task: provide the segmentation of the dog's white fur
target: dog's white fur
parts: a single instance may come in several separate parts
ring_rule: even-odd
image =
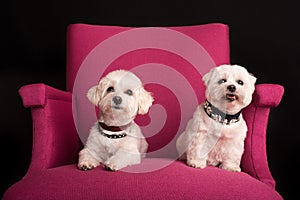
[[[244,140],[246,136],[247,128],[246,124],[241,114],[238,122],[229,125],[223,124],[212,119],[207,115],[203,107],[205,103],[201,103],[197,108],[191,120],[190,119],[185,130],[179,137],[176,144],[179,155],[181,160],[185,160],[189,166],[197,168],[205,168],[207,165],[218,166],[223,169],[231,171],[241,171],[240,164],[241,158],[244,151]],[[245,107],[250,104],[255,87],[256,78],[252,75],[243,67],[236,65],[221,65],[210,70],[203,78],[204,83],[206,86],[206,99],[214,106],[225,113],[230,114],[235,114]],[[236,91],[232,93],[226,88],[230,85],[234,85],[236,87]],[[235,96],[231,100],[227,98],[228,93]],[[244,82],[242,85],[240,81]]]
[[[87,94],[88,99],[95,105],[99,107],[99,119],[91,128],[85,147],[79,152],[79,157],[78,168],[85,170],[92,169],[103,163],[107,169],[114,171],[130,165],[139,164],[147,149],[148,145],[138,125],[133,120],[137,114],[146,114],[152,104],[153,100],[151,93],[145,90],[140,79],[134,73],[124,70],[116,70],[108,74],[100,80],[99,84],[90,88]],[[118,139],[111,139],[99,133],[98,121],[103,123],[108,126],[114,126],[121,127],[126,125],[126,129],[120,132],[125,132],[128,136]],[[123,102],[115,103],[114,98],[116,97],[121,98]],[[115,132],[104,130],[102,131],[106,134],[115,134]]]

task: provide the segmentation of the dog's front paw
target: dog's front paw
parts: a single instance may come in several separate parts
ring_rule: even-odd
[[[104,165],[104,169],[108,171],[116,171],[120,169],[117,165],[112,163],[112,162],[107,161]]]
[[[90,170],[96,168],[99,164],[96,162],[85,161],[87,160],[83,161],[82,160],[79,164],[78,162],[78,168],[81,170],[85,171]]]
[[[113,172],[117,170],[111,167],[112,166],[104,165],[104,169],[108,171],[112,171]]]
[[[220,168],[226,170],[234,172],[240,172],[241,170],[240,166],[236,165],[226,165],[222,164],[221,166],[220,164]]]
[[[187,160],[187,165],[188,165],[195,168],[205,168],[207,165],[206,160]]]
[[[94,158],[90,152],[87,148],[85,148],[79,152],[79,158],[78,165],[77,165],[79,169],[86,171],[86,170],[90,170],[98,166],[99,164],[100,166],[100,162]]]

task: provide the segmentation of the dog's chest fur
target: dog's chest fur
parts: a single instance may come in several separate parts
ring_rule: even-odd
[[[122,138],[116,139],[112,139],[105,136],[100,133],[98,128],[98,124],[96,123],[91,129],[89,137],[87,141],[86,145],[91,151],[95,152],[95,155],[101,155],[101,157],[104,155],[108,156],[108,157],[114,154],[120,147],[124,142],[128,142],[129,139],[130,141],[130,135],[129,137],[127,132],[126,131],[127,136]],[[106,134],[115,134],[115,132],[105,131]]]
[[[137,145],[139,150],[140,143],[139,145],[140,140],[137,140],[137,138],[142,138],[142,134],[141,134],[140,130],[136,124],[132,123],[132,125],[122,132],[126,133],[128,135],[124,137],[116,139],[109,138],[100,133],[100,132],[98,128],[98,123],[95,123],[92,127],[90,132],[89,137],[86,143],[86,145],[91,151],[95,152],[95,155],[100,157],[105,160],[109,157],[111,156],[123,146],[125,145],[130,147],[135,145]],[[116,134],[116,132],[106,131],[108,130],[101,130],[106,134]]]
[[[125,140],[125,138],[116,139],[112,139],[104,136],[99,133],[98,137],[98,141],[102,146],[103,144],[103,146],[108,153],[112,153],[116,151],[119,145],[120,147],[120,143],[123,143],[123,140]],[[106,131],[104,132],[107,134],[114,134],[114,132]]]
[[[219,140],[224,139],[224,140],[232,138],[240,138],[238,139],[245,137],[247,129],[246,123],[245,122],[242,116],[242,113],[240,116],[240,120],[237,122],[229,125],[223,124],[212,119],[206,114],[203,108],[203,104],[199,104],[198,108],[193,117],[194,120],[199,124],[198,128],[199,129],[195,132],[203,134],[207,134],[208,137],[218,137]]]
[[[237,146],[241,147],[236,149],[242,149],[244,140],[246,136],[247,128],[246,124],[241,114],[240,119],[238,122],[229,125],[225,125],[218,122],[214,120],[207,116],[201,104],[198,109],[198,119],[201,119],[198,123],[202,124],[196,134],[206,134],[206,140],[205,145],[211,150],[208,156],[208,161],[211,162],[217,162],[215,161],[221,162],[226,156],[229,152],[234,154]]]

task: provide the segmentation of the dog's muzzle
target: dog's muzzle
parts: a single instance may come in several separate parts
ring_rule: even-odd
[[[112,101],[113,99],[113,101],[116,105],[120,105],[122,102],[122,98],[120,96],[117,96],[113,97]]]
[[[229,85],[228,87],[227,85],[227,90],[233,93],[234,92],[236,91],[236,86],[234,85]]]
[[[119,96],[114,96],[112,99],[114,105],[112,105],[112,109],[113,108],[118,110],[121,109],[120,104],[121,106],[122,100],[123,99]]]
[[[227,88],[227,90],[230,92],[225,95],[226,99],[230,102],[232,102],[238,99],[238,96],[235,94],[234,94],[236,90],[236,86],[234,85],[228,85]]]

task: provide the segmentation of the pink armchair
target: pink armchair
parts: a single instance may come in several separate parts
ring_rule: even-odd
[[[214,66],[226,63],[230,63],[229,56],[228,26],[221,24],[210,24],[194,26],[161,28],[157,27],[136,28],[79,24],[73,24],[68,27],[67,64],[67,91],[61,91],[43,84],[24,85],[19,91],[25,107],[30,107],[32,112],[33,128],[33,143],[31,164],[24,178],[9,188],[3,196],[3,200],[64,199],[226,199],[257,199],[270,200],[283,199],[275,190],[275,182],[269,170],[266,152],[266,134],[269,112],[271,107],[275,107],[280,103],[284,90],[282,86],[273,84],[258,84],[256,89],[252,103],[242,112],[249,128],[245,142],[245,151],[241,162],[242,172],[236,173],[227,171],[214,167],[208,167],[204,169],[197,169],[189,167],[184,163],[176,160],[175,140],[184,128],[187,121],[192,115],[197,104],[204,100],[204,86],[201,80],[202,75]],[[85,95],[88,87],[95,84],[100,77],[108,72],[118,68],[132,70],[142,79],[147,89],[153,93],[155,100],[154,105],[147,116],[139,116],[136,120],[143,130],[149,144],[148,154],[141,164],[127,167],[123,170],[115,172],[110,172],[101,167],[87,171],[82,171],[77,168],[78,153],[86,139],[90,125],[96,120],[95,108],[86,103]]]

